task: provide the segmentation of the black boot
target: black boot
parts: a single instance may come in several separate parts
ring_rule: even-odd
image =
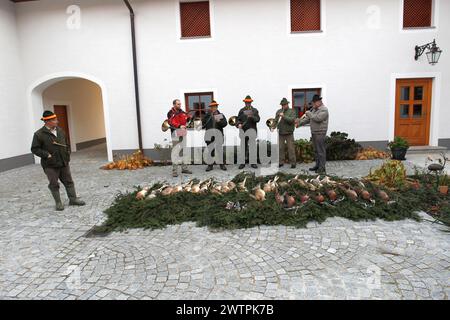
[[[254,169],[257,169],[259,167],[255,164],[253,164],[250,166]]]
[[[78,198],[76,194],[75,188],[73,185],[72,187],[68,187],[66,188],[67,194],[69,198],[69,205],[76,206],[84,206],[86,203]]]
[[[315,172],[320,168],[317,166],[313,166],[315,167],[309,168],[309,171],[314,171]]]
[[[226,171],[227,171],[227,167],[223,164],[221,164],[220,167],[221,170]]]
[[[206,172],[208,172],[212,170],[213,170],[213,165],[208,165],[206,169]]]
[[[56,211],[62,211],[64,210],[64,206],[62,202],[60,197],[60,193],[59,190],[52,190],[51,192],[53,197],[55,201],[55,207]]]
[[[238,169],[241,170],[245,168],[245,164],[241,164],[241,166],[240,164]]]

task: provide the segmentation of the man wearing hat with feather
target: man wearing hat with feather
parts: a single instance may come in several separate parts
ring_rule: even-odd
[[[209,110],[204,117],[202,121],[203,127],[206,131],[205,139],[206,141],[208,151],[213,158],[216,158],[216,150],[218,153],[217,157],[218,161],[216,163],[220,164],[220,168],[225,171],[227,170],[223,160],[223,147],[224,137],[223,128],[228,125],[226,117],[221,113],[218,109],[219,104],[214,100],[209,104]],[[207,172],[213,170],[213,163],[208,163],[206,170]],[[218,130],[216,131],[210,131],[208,134],[208,130]]]
[[[289,101],[285,98],[283,98],[280,103],[281,107],[276,113],[275,117],[279,136],[279,154],[280,162],[279,167],[282,167],[286,161],[285,156],[287,146],[289,161],[291,165],[291,168],[296,168],[296,160],[294,140],[295,120],[295,113],[293,109],[289,107]]]
[[[41,158],[41,165],[49,181],[48,187],[50,190],[54,199],[57,211],[64,211],[64,206],[61,200],[59,190],[60,188],[58,180],[62,182],[65,187],[69,200],[69,205],[84,206],[85,202],[80,200],[77,196],[69,165],[70,159],[70,146],[62,129],[58,127],[58,120],[56,115],[50,111],[45,111],[41,119],[44,123],[43,127],[34,133],[31,149],[33,154]]]
[[[245,153],[245,162],[240,164],[239,169],[245,168],[245,163],[249,163],[252,168],[257,168],[257,154],[256,156],[257,150],[256,142],[257,134],[257,124],[260,120],[259,111],[252,106],[253,99],[248,94],[243,101],[245,103],[245,107],[240,110],[238,114],[237,121],[237,126],[240,130],[239,136],[241,140],[240,146],[241,158]],[[250,155],[250,149],[253,152]]]

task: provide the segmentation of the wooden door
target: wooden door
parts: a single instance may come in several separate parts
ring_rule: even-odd
[[[58,125],[65,133],[68,141],[69,147],[70,145],[70,139],[69,122],[67,110],[67,106],[63,105],[54,105],[54,113],[56,114],[58,121]]]
[[[403,79],[397,80],[396,93],[396,106],[395,129],[395,136],[399,136],[406,139],[412,146],[423,146],[429,144],[430,118],[431,110],[431,99],[432,79]]]

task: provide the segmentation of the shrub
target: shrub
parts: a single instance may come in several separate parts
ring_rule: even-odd
[[[386,159],[390,157],[386,152],[378,150],[370,146],[366,148],[361,150],[357,153],[356,160],[365,160],[382,159]]]
[[[295,148],[296,158],[297,162],[305,163],[309,163],[313,161],[314,159],[314,152],[312,142],[304,139],[300,139],[295,141]]]
[[[402,189],[406,184],[406,169],[401,161],[394,160],[390,160],[385,162],[382,166],[374,171],[370,170],[370,173],[367,178],[375,183],[384,185],[389,188],[398,189]]]
[[[327,155],[327,160],[354,160],[361,149],[362,151],[362,146],[353,139],[348,139],[348,134],[341,132],[332,132],[329,137],[325,139]]]

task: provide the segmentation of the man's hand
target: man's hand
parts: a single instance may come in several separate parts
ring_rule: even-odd
[[[243,127],[243,124],[239,124],[238,127],[240,129],[244,128]]]
[[[186,129],[186,126],[182,125],[181,127],[180,125],[180,129]]]
[[[284,113],[282,111],[279,115],[280,118],[283,118],[284,117]]]
[[[306,111],[305,114],[309,117],[311,117],[312,112],[310,111]]]
[[[51,159],[52,157],[51,153],[50,155],[49,153],[47,159]]]

